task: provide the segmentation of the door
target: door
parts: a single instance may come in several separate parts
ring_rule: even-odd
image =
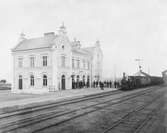
[[[87,87],[90,87],[90,78],[91,77],[87,76]]]
[[[81,87],[79,85],[79,75],[77,75],[77,88]]]
[[[20,74],[19,79],[19,88],[20,90],[23,89],[22,76]]]
[[[65,75],[62,75],[62,80],[61,83],[62,81],[61,85],[62,83],[61,87],[62,85],[62,90],[65,90]]]

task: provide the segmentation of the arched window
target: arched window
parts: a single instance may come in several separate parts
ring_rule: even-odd
[[[43,75],[43,86],[47,86],[47,75]]]
[[[33,86],[34,86],[34,75],[31,75],[30,78],[30,85]]]
[[[22,79],[22,75],[19,75],[19,79]]]

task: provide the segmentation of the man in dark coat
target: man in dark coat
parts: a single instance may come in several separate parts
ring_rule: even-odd
[[[96,89],[98,86],[98,81],[96,81]]]
[[[112,85],[112,82],[111,81],[109,83],[111,89]]]
[[[118,82],[114,81],[114,87],[117,88],[117,83]]]
[[[95,81],[93,81],[93,86],[95,89]]]
[[[100,81],[100,89],[103,90],[104,90],[104,86],[103,82]]]

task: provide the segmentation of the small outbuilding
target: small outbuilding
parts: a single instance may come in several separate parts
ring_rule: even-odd
[[[166,85],[167,83],[167,70],[164,70],[162,73],[163,80]]]
[[[137,78],[137,76],[140,80],[141,84],[146,85],[151,83],[151,76],[150,75],[146,73],[141,70],[139,71],[133,75],[133,76]]]

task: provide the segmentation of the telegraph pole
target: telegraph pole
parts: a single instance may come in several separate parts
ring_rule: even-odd
[[[134,60],[139,63],[138,64],[139,71],[141,71],[141,67],[142,69],[141,64],[142,59],[138,59],[140,58]]]
[[[116,64],[114,64],[114,79],[116,82]]]

